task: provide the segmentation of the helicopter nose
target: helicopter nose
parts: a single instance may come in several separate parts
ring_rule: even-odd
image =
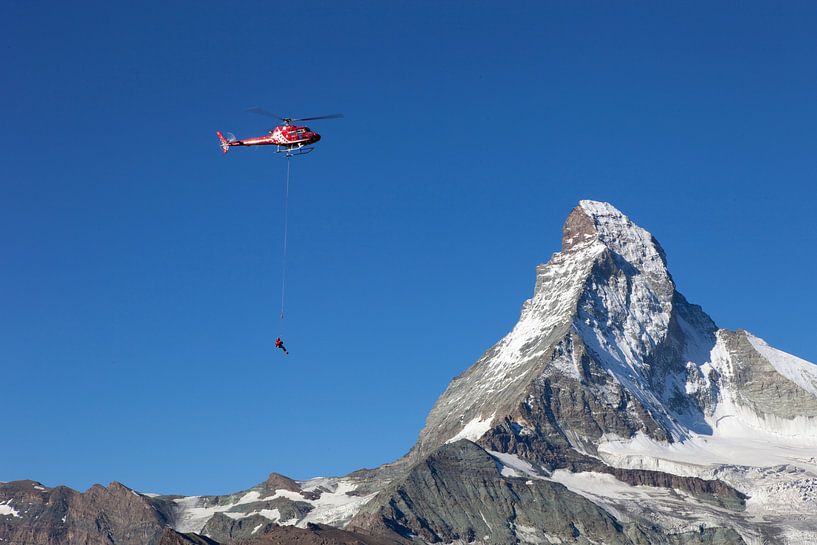
[[[316,133],[313,133],[312,141],[315,142],[319,141],[321,138],[320,134]]]

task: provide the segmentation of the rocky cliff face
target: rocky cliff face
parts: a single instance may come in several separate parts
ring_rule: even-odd
[[[304,529],[292,526],[280,526],[276,525],[251,537],[234,541],[238,545],[409,545],[410,541],[358,533],[339,529],[331,526],[309,523]],[[216,541],[196,534],[183,534],[170,529],[166,529],[158,545],[224,545]]]
[[[101,545],[106,544],[141,545],[157,543],[165,526],[171,524],[173,507],[167,500],[151,498],[140,494],[118,483],[112,483],[107,487],[95,485],[83,494],[64,487],[47,488],[34,481],[18,481],[13,483],[0,483],[0,507],[5,506],[6,510],[0,510],[0,539],[2,543],[41,545],[67,544]]]
[[[747,332],[720,330],[708,316],[679,293],[668,270],[665,253],[654,237],[608,203],[583,201],[567,216],[561,250],[537,268],[533,297],[524,303],[518,324],[472,366],[454,379],[433,407],[414,449],[395,463],[337,478],[297,481],[275,474],[256,487],[227,496],[147,497],[116,484],[79,493],[63,488],[48,489],[28,482],[0,486],[0,538],[17,543],[116,543],[197,542],[195,532],[219,543],[298,541],[336,543],[498,543],[743,544],[817,542],[817,371],[817,367],[775,349]],[[334,533],[327,525],[357,532]]]

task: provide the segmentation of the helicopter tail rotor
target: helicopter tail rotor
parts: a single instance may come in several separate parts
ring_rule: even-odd
[[[228,137],[227,138],[218,130],[216,133],[219,139],[224,155],[229,151],[230,144],[237,139],[231,133],[227,133]]]

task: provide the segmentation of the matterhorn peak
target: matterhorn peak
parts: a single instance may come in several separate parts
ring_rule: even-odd
[[[596,241],[600,242],[640,271],[646,273],[666,273],[666,261],[664,252],[657,240],[646,230],[640,227],[610,203],[590,200],[581,200],[569,215],[563,227],[562,252],[568,252],[578,245]]]
[[[609,203],[582,200],[565,221],[562,251],[554,253],[547,263],[537,267],[533,296],[523,304],[521,315],[514,328],[470,368],[454,380],[430,413],[416,450],[424,452],[446,442],[463,438],[475,440],[497,424],[503,415],[514,413],[534,391],[538,395],[546,377],[563,376],[584,385],[590,380],[612,380],[620,385],[614,388],[603,386],[592,394],[600,405],[611,405],[605,412],[614,413],[622,395],[634,397],[632,409],[615,427],[628,430],[647,429],[655,437],[666,438],[672,427],[659,399],[652,392],[649,384],[656,358],[660,358],[672,325],[675,303],[680,301],[666,266],[663,251],[654,237]],[[593,423],[590,416],[586,436],[596,437],[608,431],[606,423]],[[710,326],[708,318],[695,319]]]

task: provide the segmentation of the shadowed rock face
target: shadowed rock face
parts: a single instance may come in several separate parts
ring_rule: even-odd
[[[222,513],[216,513],[205,525],[201,533],[222,542],[231,542],[243,539],[251,538],[260,533],[263,534],[278,526],[267,518],[259,514],[254,514],[245,518],[235,519],[229,517]]]
[[[207,537],[191,533],[179,533],[169,528],[165,528],[157,545],[221,545],[217,542]]]
[[[308,524],[306,528],[284,527],[277,527],[265,534],[249,540],[237,542],[241,545],[408,545],[408,542],[398,537],[378,536],[338,529],[330,526],[318,524]]]
[[[235,545],[409,545],[417,541],[381,536],[376,536],[338,529],[330,526],[309,524],[306,529],[275,526],[265,533],[250,539],[237,541]],[[643,545],[731,545],[744,543],[732,531],[720,528],[710,528],[697,531],[664,535],[653,541],[644,541],[637,537],[632,543]],[[166,528],[158,545],[226,545],[197,534],[182,534]],[[567,542],[577,544],[584,543],[580,535],[578,538]]]
[[[380,537],[343,530],[326,525],[308,524],[306,528],[299,528],[288,526],[273,525],[259,530],[254,536],[232,542],[238,545],[408,545],[409,542],[398,538]],[[167,528],[158,545],[221,545],[221,543],[197,534],[182,534]]]
[[[481,448],[466,439],[440,448],[426,459],[414,466],[405,478],[397,481],[362,510],[350,525],[380,532],[390,531],[407,538],[415,535],[430,543],[460,541],[465,542],[516,543],[519,528],[547,528],[551,536],[571,541],[582,535],[611,544],[630,544],[624,533],[624,529],[613,517],[583,498],[569,492],[559,484],[541,480],[507,479],[501,475],[493,458]]]
[[[428,543],[575,543],[580,544],[603,543],[610,545],[696,543],[742,544],[743,540],[733,531],[714,533],[688,533],[671,537],[650,527],[636,524],[624,524],[588,500],[557,483],[537,478],[503,476],[494,458],[476,444],[463,440],[442,447],[411,469],[405,478],[397,480],[361,511],[348,527],[383,534],[391,533],[407,538],[416,536]]]

